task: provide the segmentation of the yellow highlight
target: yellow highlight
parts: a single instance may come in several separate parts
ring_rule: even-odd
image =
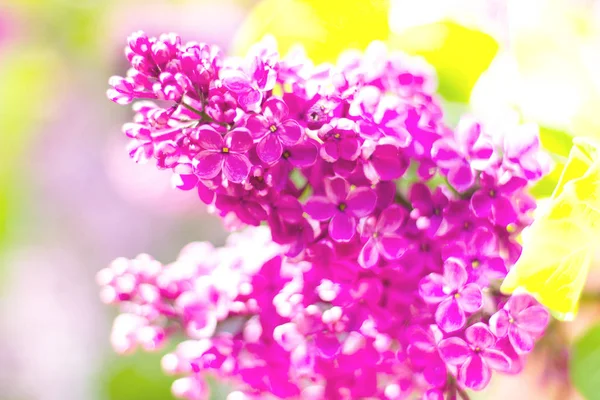
[[[600,160],[599,156],[600,142],[589,139],[576,138],[565,168],[557,186],[546,207],[524,234],[523,253],[502,284],[501,292],[509,293],[525,291],[535,296],[538,300],[552,311],[557,318],[564,320],[572,320],[577,312],[578,304],[591,264],[594,247],[600,234]]]
[[[389,35],[388,14],[389,0],[262,0],[252,11],[238,31],[234,45],[234,51],[242,56],[256,42],[269,33],[277,39],[280,54],[285,55],[295,44],[301,44],[305,47],[307,54],[315,63],[334,62],[342,51],[349,49],[364,49],[372,40],[387,40]]]

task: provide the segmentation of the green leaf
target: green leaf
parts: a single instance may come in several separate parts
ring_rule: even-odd
[[[139,351],[132,355],[118,357],[114,355],[108,362],[109,366],[102,378],[104,389],[109,400],[165,400],[174,399],[171,393],[170,387],[175,378],[165,375],[161,369],[160,362],[163,353],[147,353]]]
[[[550,153],[563,157],[568,157],[568,156],[573,144],[573,136],[565,131],[555,129],[545,126],[540,126],[539,130],[542,146]]]
[[[529,191],[529,193],[537,199],[541,199],[550,197],[554,191],[558,183],[563,171],[565,166],[564,163],[557,163],[554,168],[549,174],[545,176],[533,185]]]
[[[570,373],[573,384],[582,395],[588,400],[600,400],[600,324],[590,329],[574,343],[572,350],[572,355],[570,369]]]

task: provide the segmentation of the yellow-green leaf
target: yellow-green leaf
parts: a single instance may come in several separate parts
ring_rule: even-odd
[[[544,209],[524,235],[522,255],[503,283],[501,290],[506,293],[517,291],[525,291],[531,293],[543,304],[553,311],[558,319],[571,320],[577,312],[578,301],[584,286],[590,266],[594,249],[600,234],[600,169],[599,144],[589,139],[576,138],[568,160],[552,196]]]

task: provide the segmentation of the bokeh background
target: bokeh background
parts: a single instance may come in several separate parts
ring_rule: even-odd
[[[152,34],[175,31],[185,39],[217,43],[229,54],[239,54],[267,32],[276,35],[283,53],[296,42],[301,42],[316,61],[334,61],[345,48],[363,48],[373,39],[385,40],[390,47],[425,57],[436,68],[449,124],[465,111],[474,113],[493,125],[519,121],[539,123],[543,143],[557,161],[554,172],[533,189],[538,198],[550,195],[575,135],[599,135],[600,119],[600,1],[587,0],[187,0],[0,0],[0,400],[170,400],[170,381],[160,370],[160,354],[139,354],[116,358],[109,346],[110,323],[116,312],[101,304],[93,275],[116,257],[148,252],[164,262],[173,259],[184,244],[197,239],[222,244],[226,234],[218,220],[208,215],[193,193],[172,190],[168,173],[129,161],[119,127],[131,117],[130,109],[114,105],[104,97],[109,75],[123,75],[127,66],[122,52],[127,34],[140,29]],[[579,399],[572,382],[591,400],[600,389],[588,384],[600,369],[600,354],[592,354],[600,343],[600,330],[588,330],[600,316],[594,293],[597,272],[593,272],[577,322],[554,327],[520,377],[495,378],[486,394],[477,394],[476,399]],[[579,348],[576,371],[584,375],[570,376],[567,368],[572,347]],[[213,399],[224,399],[224,390],[216,390]]]

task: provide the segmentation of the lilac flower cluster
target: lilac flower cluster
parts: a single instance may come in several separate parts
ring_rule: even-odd
[[[126,77],[111,77],[108,96],[120,105],[135,102],[135,121],[124,126],[134,160],[155,162],[159,168],[172,170],[179,189],[197,190],[200,198],[232,228],[263,225],[233,236],[225,248],[215,249],[207,243],[190,243],[173,264],[164,265],[144,254],[132,260],[119,259],[98,274],[104,302],[120,305],[123,312],[115,321],[112,340],[116,351],[129,352],[139,345],[148,350],[159,349],[168,337],[183,334],[186,340],[162,360],[166,372],[186,375],[173,383],[174,394],[189,399],[208,398],[206,375],[233,380],[240,390],[230,394],[230,400],[264,398],[349,399],[366,398],[399,399],[416,394],[427,400],[462,397],[465,389],[481,390],[490,382],[492,370],[516,374],[548,323],[549,313],[528,295],[503,296],[497,288],[521,252],[516,237],[530,222],[535,203],[526,193],[527,186],[548,171],[535,133],[494,138],[477,119],[465,116],[454,130],[444,123],[433,72],[419,60],[388,51],[382,43],[372,43],[364,54],[352,51],[342,55],[336,65],[313,65],[300,49],[281,59],[272,40],[266,39],[251,49],[245,59],[224,58],[216,47],[197,42],[184,43],[173,33],[152,39],[140,31],[130,36],[126,54],[132,66]]]

